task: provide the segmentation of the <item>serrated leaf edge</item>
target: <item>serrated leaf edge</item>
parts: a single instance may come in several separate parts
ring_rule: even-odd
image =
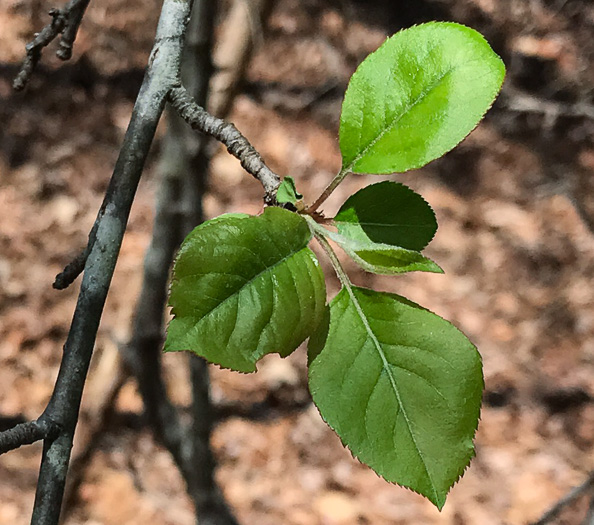
[[[367,189],[384,184],[392,184],[403,188],[416,197],[420,198],[427,206],[431,213],[435,224],[435,228],[431,237],[426,243],[421,250],[428,246],[435,237],[438,227],[437,217],[435,211],[431,205],[422,195],[403,183],[390,180],[385,180],[363,187],[354,194],[347,198],[347,199],[341,206],[335,217],[334,216],[333,221],[338,227],[338,224],[343,224],[352,225],[353,223],[337,220],[336,218],[351,199],[361,192]],[[400,226],[410,228],[414,228],[414,225],[402,224],[394,224],[391,226]],[[376,225],[376,223],[360,222],[357,224],[363,224]],[[381,225],[379,222],[377,225]]]
[[[320,266],[315,253],[307,246],[313,237],[313,232],[308,224],[310,234],[309,238],[301,249],[286,256],[272,265],[267,267],[249,280],[245,282],[239,290],[228,296],[219,303],[213,308],[200,317],[192,326],[195,326],[202,321],[205,317],[209,316],[220,307],[228,301],[239,294],[241,290],[268,272],[273,270],[280,265],[294,257],[296,257],[302,253],[309,256],[315,266]],[[242,214],[231,213],[222,215],[204,223],[195,228],[192,233],[202,227],[216,223],[221,222],[221,219],[230,218],[246,219],[253,218],[263,218],[264,215],[253,216],[248,214]],[[250,373],[257,370],[256,364],[267,352],[256,358],[250,370],[240,370],[230,366],[226,366],[219,363],[211,363],[218,366],[222,369],[228,369],[243,373]],[[166,337],[163,352],[185,351],[189,351],[197,355],[201,355],[200,353],[190,348],[178,348],[172,349],[168,348],[168,340]],[[168,325],[175,320],[179,316],[175,312],[175,307],[171,303],[169,298],[167,306],[171,307],[171,312],[173,316]],[[170,290],[174,282],[180,283],[180,279],[176,278],[173,272],[173,278],[170,285]],[[184,250],[182,246],[176,258],[176,262]],[[188,276],[204,275],[206,274],[192,274]],[[303,216],[295,214],[303,220]],[[188,316],[181,316],[180,319]],[[313,331],[317,328],[313,326]],[[248,358],[243,359],[248,362]],[[278,352],[269,352],[272,353],[280,353]]]
[[[423,92],[419,98],[404,111],[400,117],[396,119],[388,126],[369,144],[364,149],[359,155],[346,166],[343,164],[341,172],[361,174],[367,173],[353,170],[354,165],[384,136],[388,128],[392,128],[400,119],[428,95],[436,86],[440,82],[449,74],[457,68],[455,67],[449,70],[435,83],[427,90]],[[503,75],[498,88],[493,95],[493,98],[491,102],[481,115],[476,124],[460,140],[444,153],[435,158],[420,164],[413,164],[408,168],[398,173],[403,173],[420,168],[441,157],[456,147],[467,138],[470,133],[480,124],[486,114],[492,107],[502,86],[505,79],[506,71],[505,65],[500,56],[493,51],[494,55],[498,58],[500,63],[503,67]],[[460,28],[473,31],[480,39],[490,47],[489,43],[481,33],[463,24],[452,22],[442,22],[434,21],[421,24],[417,24],[400,31],[390,37],[377,49],[365,58],[361,63],[359,67],[371,56],[377,52],[385,43],[395,36],[417,27],[439,25]],[[393,169],[388,171],[379,171],[371,174],[383,175],[393,173]],[[343,101],[343,106],[350,88],[350,79]],[[340,121],[342,122],[342,109]],[[353,77],[357,72],[356,70]]]
[[[388,376],[391,385],[399,404],[413,442],[418,453],[429,480],[431,484],[436,502],[440,501],[437,490],[430,473],[423,455],[417,443],[411,427],[411,423],[408,416],[401,399],[399,390],[390,368],[389,363],[382,348],[365,315],[359,302],[354,293],[352,287],[348,286],[344,286],[368,334],[382,361],[382,364]]]
[[[352,457],[360,463],[370,468],[377,475],[389,483],[394,484],[411,492],[427,498],[441,511],[445,505],[447,496],[451,490],[460,480],[469,467],[472,460],[476,455],[476,447],[474,446],[465,464],[459,469],[446,494],[442,497],[438,497],[437,490],[432,480],[420,450],[417,449],[421,458],[434,492],[434,499],[428,498],[428,496],[411,487],[389,479],[385,476],[377,471],[359,458],[348,443],[338,433],[333,425],[329,422],[315,402],[314,399],[314,404],[323,421],[336,433],[344,447],[349,451]],[[379,346],[379,342],[375,336],[358,301],[355,296],[351,286],[345,285],[343,282],[343,287],[347,292],[356,309],[359,316],[364,326],[373,339],[375,344]],[[472,441],[474,445],[479,423],[481,419],[482,403],[479,406],[479,412],[473,430]],[[432,312],[428,309],[410,301],[403,297],[407,302],[440,318],[452,325],[452,323]],[[481,391],[483,391],[485,386],[483,373],[481,376]],[[385,368],[386,361],[380,346],[382,362]],[[477,354],[482,366],[482,355],[477,351]],[[401,406],[400,398],[397,394],[398,401]],[[365,288],[355,287],[364,290],[371,290]],[[416,447],[412,432],[411,436]],[[321,324],[318,329],[322,328]]]

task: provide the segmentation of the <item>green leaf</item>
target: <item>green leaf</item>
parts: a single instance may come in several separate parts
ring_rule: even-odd
[[[339,244],[344,251],[358,264],[366,271],[377,274],[392,275],[415,271],[422,271],[436,273],[443,273],[443,271],[436,263],[420,254],[419,252],[385,244],[376,243],[366,240],[361,241],[350,239],[339,234],[328,232],[328,237]]]
[[[334,219],[339,232],[343,235],[352,239],[386,244],[419,251],[426,247],[433,237],[437,229],[437,224],[434,212],[426,201],[419,195],[405,185],[389,181],[385,181],[365,187],[351,196],[342,206]]]
[[[351,78],[343,103],[340,125],[340,147],[343,158],[343,172],[385,174],[418,168],[443,155],[457,145],[478,123],[492,104],[501,87],[505,73],[505,66],[482,36],[472,29],[455,23],[433,22],[412,27],[399,32],[387,40],[382,46],[363,61]]]
[[[452,485],[459,479],[474,453],[473,439],[478,423],[483,385],[481,358],[473,344],[455,327],[443,319],[400,296],[359,288],[343,288],[330,305],[330,318],[320,325],[321,330],[309,340],[309,384],[313,399],[322,416],[359,460],[368,465],[387,480],[407,487],[425,496],[441,510]]]
[[[316,327],[323,315],[326,297],[324,278],[317,259],[307,245],[312,236],[305,220],[297,214],[275,207],[268,207],[261,216],[225,215],[198,226],[185,240],[175,262],[169,302],[174,318],[169,325],[165,351],[190,350],[221,366],[244,372],[256,371],[255,363],[265,354],[277,352],[283,357],[289,355]]]
[[[294,179],[287,175],[282,181],[277,191],[277,202],[281,203],[289,203],[295,205],[297,201],[301,200],[304,196],[297,192],[297,191]]]

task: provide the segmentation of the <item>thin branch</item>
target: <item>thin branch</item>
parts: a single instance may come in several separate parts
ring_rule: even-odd
[[[190,355],[190,379],[192,390],[192,424],[186,428],[187,441],[191,444],[191,461],[184,469],[192,474],[186,476],[188,490],[194,502],[199,525],[239,525],[215,480],[216,461],[212,451],[210,440],[214,423],[213,410],[210,395],[210,380],[207,362],[198,356]],[[183,144],[179,176],[183,184],[183,213],[181,217],[178,241],[179,245],[193,228],[204,220],[202,203],[210,161],[205,150],[206,140],[192,132],[177,114],[171,111],[171,139],[179,141]],[[205,106],[209,95],[209,86],[213,71],[212,52],[216,8],[212,0],[196,0],[188,32],[188,37],[182,64],[182,80],[196,101]]]
[[[338,186],[351,171],[351,167],[343,169],[338,173],[321,194],[314,203],[307,207],[306,212],[310,215],[317,211],[319,207],[323,204],[334,191]]]
[[[39,418],[38,420],[22,423],[17,425],[12,428],[0,433],[0,454],[19,448],[20,446],[32,444],[38,441],[46,439],[50,439],[56,436],[60,429],[58,425],[47,418]]]
[[[73,45],[77,35],[82,19],[90,1],[91,0],[71,0],[66,8],[63,10],[63,14],[66,19],[65,27],[59,43],[59,48],[56,54],[62,60],[68,60],[71,58]]]
[[[61,290],[65,289],[72,284],[83,271],[88,257],[92,247],[95,241],[98,223],[97,219],[89,234],[89,239],[87,245],[84,250],[75,257],[71,262],[67,264],[63,271],[57,275],[52,286],[54,289]],[[100,213],[101,215],[103,212],[103,208],[102,206]]]
[[[163,342],[163,316],[166,303],[168,270],[179,242],[178,228],[182,189],[181,181],[176,178],[177,171],[171,171],[162,169],[162,182],[159,189],[152,239],[145,257],[143,282],[134,317],[133,334],[123,353],[125,360],[136,377],[140,393],[143,399],[146,415],[156,436],[170,452],[183,475],[189,474],[183,467],[191,462],[191,447],[185,440],[184,429],[168,396],[161,371],[161,350]],[[162,166],[171,160],[175,162],[181,158],[181,144],[172,140],[168,134],[165,141],[165,150],[162,160]]]
[[[207,114],[200,108],[196,111],[195,102],[180,84],[180,65],[185,33],[194,0],[164,0],[154,45],[126,135],[105,197],[90,235],[87,248],[68,271],[63,283],[73,280],[84,260],[84,275],[70,330],[66,342],[58,376],[51,398],[44,412],[36,423],[24,424],[2,434],[6,450],[43,438],[44,446],[31,524],[58,525],[75,429],[78,419],[82,394],[103,309],[134,197],[155,132],[169,94],[179,113],[197,128],[224,142],[230,151],[240,159],[243,166],[264,185],[267,202],[274,203],[280,178],[268,169],[246,139],[232,126]],[[89,0],[72,0],[61,12],[53,11],[54,23],[30,46],[32,50],[19,78],[23,86],[39,60],[41,49],[59,34],[64,32],[65,44],[62,48],[62,57],[66,58]],[[204,433],[190,449],[185,445],[191,441],[175,435],[169,437],[185,478],[194,480],[199,445],[203,446]],[[208,389],[203,363],[196,361],[192,364],[196,415],[204,402],[204,388]],[[167,417],[174,412],[161,402],[157,409],[165,408],[166,414],[158,414],[164,430],[177,430],[176,424],[169,426]],[[218,512],[211,516],[223,516],[227,523],[236,524],[230,512],[227,516]],[[51,431],[43,431],[41,423],[53,421]],[[211,523],[222,523],[217,517]],[[65,31],[68,23],[71,31]],[[212,469],[206,469],[212,477]],[[153,332],[152,337],[161,337]]]
[[[37,33],[32,41],[26,45],[26,56],[19,72],[13,82],[13,88],[18,91],[24,89],[32,74],[35,67],[41,58],[43,48],[50,44],[63,30],[65,26],[65,19],[61,10],[53,8],[48,12],[52,18],[52,22],[44,27],[41,32]]]
[[[276,191],[280,183],[280,177],[265,164],[260,155],[234,125],[212,115],[202,108],[190,95],[184,87],[178,84],[171,89],[169,100],[181,118],[188,122],[193,129],[212,136],[224,144],[232,155],[239,159],[243,168],[261,182],[265,190],[264,200],[267,204],[272,205],[276,204]],[[87,258],[95,239],[96,224],[91,231],[88,244],[84,251],[68,264],[62,272],[56,276],[53,286],[57,289],[66,289],[82,272]]]
[[[210,383],[208,365],[205,360],[197,356],[191,356],[190,361],[192,392],[192,427],[190,428],[193,460],[198,467],[193,469],[194,475],[193,486],[190,486],[191,494],[196,506],[198,522],[199,525],[239,525],[224,497],[215,479],[215,469],[216,463],[210,443],[210,439],[214,423],[213,409],[210,396]]]
[[[211,136],[225,145],[228,151],[240,161],[243,168],[261,183],[265,191],[265,203],[270,204],[276,204],[276,192],[280,183],[280,177],[265,164],[260,155],[234,125],[212,115],[199,105],[189,94],[183,86],[178,85],[173,87],[169,95],[169,102],[178,113],[193,129]]]
[[[33,40],[26,45],[26,56],[19,72],[13,82],[13,88],[18,91],[24,89],[41,57],[43,49],[51,43],[58,35],[62,34],[56,55],[62,60],[67,60],[71,58],[73,44],[83,17],[90,0],[71,0],[61,9],[53,8],[49,11],[52,21],[36,34]]]
[[[58,523],[75,428],[77,423],[82,393],[100,320],[137,186],[170,88],[178,80],[185,32],[193,0],[164,0],[156,37],[149,63],[105,198],[94,227],[96,234],[86,259],[84,275],[72,323],[64,348],[64,353],[54,391],[41,419],[55,421],[60,428],[58,433],[45,439],[33,513],[32,524],[54,525]]]
[[[129,371],[124,367],[119,348],[115,341],[111,341],[102,351],[90,375],[86,385],[82,403],[85,408],[78,423],[64,495],[62,523],[67,523],[71,512],[75,510],[75,504],[80,486],[84,480],[88,466],[99,443],[106,429],[111,422],[115,412],[116,401],[122,389],[130,377]]]
[[[292,400],[285,399],[286,390],[281,390],[282,387],[276,390],[269,390],[263,400],[258,402],[247,404],[239,402],[220,402],[213,405],[214,415],[214,420],[219,424],[231,418],[238,418],[243,420],[255,422],[270,421],[302,412],[312,405],[312,401],[308,394]],[[307,388],[303,390],[307,393]]]
[[[537,521],[531,525],[546,525],[553,522],[553,521],[564,508],[570,505],[583,495],[594,488],[594,472],[592,472],[586,480],[580,485],[574,488],[567,494],[563,497],[552,507]]]

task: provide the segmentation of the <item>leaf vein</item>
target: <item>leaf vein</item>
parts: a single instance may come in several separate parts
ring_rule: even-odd
[[[197,319],[195,324],[197,325],[203,318],[208,316],[221,307],[228,301],[234,297],[237,297],[240,293],[242,289],[259,279],[260,277],[268,272],[272,272],[276,268],[288,260],[297,256],[307,249],[307,246],[306,246],[297,251],[289,254],[263,270],[248,280],[246,282],[240,289],[236,290],[231,294],[210,310],[205,312]]]
[[[391,123],[381,130],[376,137],[371,140],[354,158],[346,168],[344,171],[351,172],[355,164],[368,153],[371,148],[376,144],[404,118],[412,109],[418,105],[435,89],[440,85],[444,78],[455,71],[458,67],[452,67],[444,73],[424,91],[419,96],[415,101],[411,103],[398,115],[393,119]],[[361,135],[363,127],[361,129],[359,135]],[[359,145],[361,141],[359,137]]]
[[[351,286],[346,284],[345,287],[351,299],[359,317],[382,361],[384,369],[386,370],[392,389],[395,395],[415,447],[419,456],[432,488],[436,499],[438,498],[437,489],[430,473],[423,453],[418,444],[412,429],[412,423],[407,413],[399,392],[396,382],[388,361],[380,343],[374,333]]]
[[[365,434],[367,439],[370,439],[368,432],[368,425],[367,423],[369,415],[369,410],[372,396],[378,385],[382,374],[381,369],[374,382],[370,392],[367,399],[365,408],[364,425]]]
[[[445,401],[450,409],[450,404],[447,399],[437,387],[428,379],[423,376],[417,372],[411,369],[396,363],[392,363],[392,365],[419,378],[424,382],[433,390]]]

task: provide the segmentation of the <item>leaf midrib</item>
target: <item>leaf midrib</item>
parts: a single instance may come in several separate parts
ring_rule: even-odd
[[[209,316],[227,302],[240,293],[242,289],[249,286],[263,275],[269,271],[271,271],[293,257],[308,249],[307,244],[298,250],[287,255],[272,265],[266,268],[248,280],[238,289],[224,299],[213,308],[210,309],[199,317],[194,324],[194,327],[206,317]],[[208,274],[192,274],[184,277],[196,276],[198,275],[203,276]]]
[[[344,172],[351,172],[355,164],[364,157],[373,146],[377,143],[390,131],[415,107],[419,104],[442,82],[444,78],[457,69],[457,67],[452,67],[437,79],[427,90],[422,92],[421,94],[412,104],[408,105],[400,115],[394,118],[390,124],[381,130],[379,134],[366,146],[363,149],[346,168],[342,168]]]
[[[391,385],[401,410],[413,442],[421,460],[432,487],[436,501],[440,499],[434,482],[428,468],[423,454],[416,440],[411,423],[403,403],[393,374],[385,354],[366,317],[358,300],[355,295],[351,286],[343,283],[351,299],[360,318],[382,361],[383,367],[386,371]]]

